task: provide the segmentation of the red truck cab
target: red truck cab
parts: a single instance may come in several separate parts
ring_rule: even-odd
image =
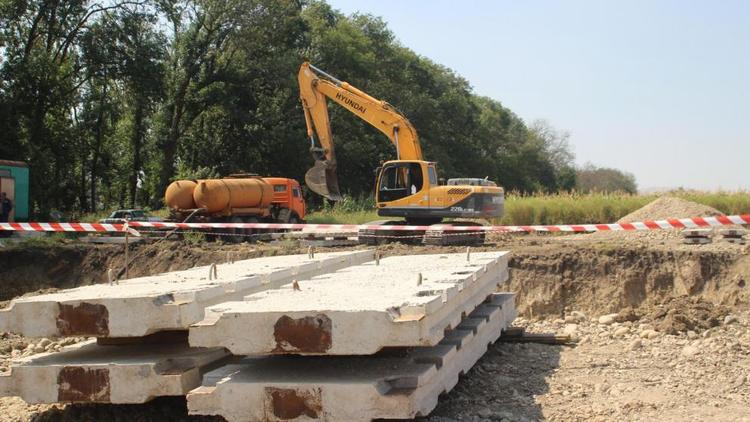
[[[273,186],[273,194],[272,205],[280,210],[277,219],[281,222],[298,223],[304,221],[306,214],[305,202],[302,196],[301,188],[298,182],[293,179],[277,177],[265,177],[262,179]]]

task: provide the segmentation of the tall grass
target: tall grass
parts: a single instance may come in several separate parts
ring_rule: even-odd
[[[510,225],[602,223],[611,223],[657,199],[660,195],[655,194],[645,195],[593,193],[586,194],[576,193],[560,193],[556,194],[521,195],[513,194],[506,195],[505,216],[495,223]],[[750,213],[750,194],[743,192],[721,192],[675,191],[665,194],[713,207],[727,215]]]
[[[374,199],[371,197],[353,197],[345,196],[343,200],[332,204],[327,201],[324,202],[322,209],[308,214],[306,221],[310,223],[331,224],[361,224],[384,218],[378,216],[375,207]]]
[[[612,222],[652,201],[655,197],[620,194],[601,194],[560,193],[556,194],[543,194],[529,195],[507,194],[506,199],[504,216],[494,223],[506,225],[568,224],[575,223],[593,223]]]
[[[750,192],[711,192],[689,191],[678,191],[672,194],[685,199],[713,207],[727,215],[750,214]]]
[[[566,193],[523,195],[507,192],[505,200],[505,215],[492,223],[506,225],[541,225],[597,223],[612,223],[658,198],[658,194],[636,195],[620,193]],[[332,206],[326,204],[322,210],[309,214],[307,221],[313,223],[328,223],[359,224],[384,218],[377,216],[372,198],[346,198]],[[725,214],[750,214],[750,194],[746,192],[721,192],[675,191],[666,194],[713,207]]]

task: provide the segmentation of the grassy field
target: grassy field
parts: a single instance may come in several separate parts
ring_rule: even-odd
[[[564,193],[562,194],[546,194],[528,195],[506,194],[504,217],[492,223],[507,225],[564,224],[589,223],[608,223],[613,222],[658,198],[658,195],[598,194],[578,194]],[[371,200],[353,200],[349,198],[333,206],[311,213],[308,217],[308,223],[329,223],[358,224],[383,218],[377,216]],[[745,192],[712,192],[679,191],[668,194],[713,207],[726,214],[750,214],[750,194]]]
[[[579,194],[573,193],[521,195],[511,193],[506,195],[505,210],[504,217],[491,223],[508,225],[565,224],[590,223],[611,223],[658,198],[658,195],[600,194]],[[356,199],[348,197],[332,206],[326,204],[322,209],[310,213],[306,220],[311,223],[327,223],[358,224],[384,219],[376,214],[372,198],[362,198]],[[668,194],[713,207],[726,214],[750,214],[750,192],[720,192],[676,191]],[[80,221],[92,222],[110,215],[109,211],[83,215]],[[151,215],[167,217],[166,209],[150,212]]]

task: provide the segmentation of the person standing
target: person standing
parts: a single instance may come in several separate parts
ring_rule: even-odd
[[[13,208],[12,202],[7,196],[5,192],[1,192],[0,195],[0,222],[8,222],[10,214]]]

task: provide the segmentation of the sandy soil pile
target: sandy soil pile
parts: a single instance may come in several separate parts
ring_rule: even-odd
[[[648,220],[661,220],[679,218],[704,217],[722,215],[722,213],[714,208],[679,198],[667,196],[662,196],[641,208],[621,218],[617,223],[638,222]]]
[[[663,196],[621,218],[616,222],[623,223],[684,218],[724,215],[721,212],[711,207],[675,197]],[[601,241],[613,241],[627,243],[647,242],[675,246],[683,241],[679,229],[669,229],[667,230],[625,231],[605,231],[592,233],[585,236]]]

